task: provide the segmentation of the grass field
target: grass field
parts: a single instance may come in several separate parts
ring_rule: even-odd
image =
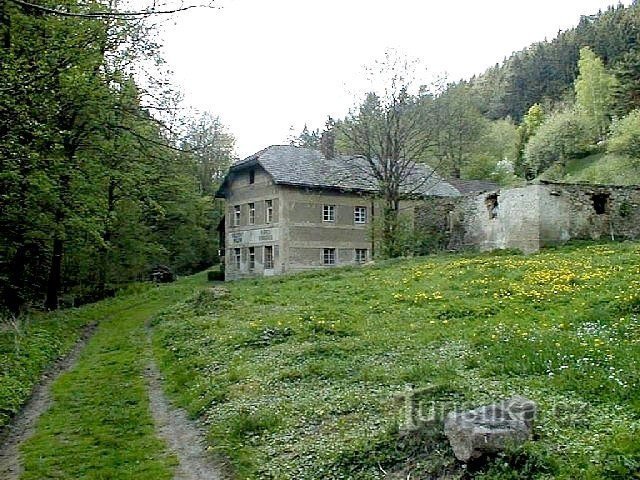
[[[20,329],[6,329],[1,337],[5,351],[2,360],[2,376],[0,380],[0,407],[5,419],[24,402],[43,371],[56,357],[70,350],[83,326],[95,322],[98,326],[95,333],[85,347],[73,369],[59,377],[52,385],[52,407],[39,418],[34,435],[21,445],[23,471],[21,479],[121,479],[150,480],[171,479],[176,459],[167,453],[164,443],[157,436],[149,408],[148,392],[143,373],[150,354],[144,323],[160,310],[191,296],[206,285],[206,275],[199,274],[166,286],[141,285],[118,297],[81,308],[34,316],[26,320]]]
[[[427,421],[415,432],[402,431],[406,411],[398,392],[418,391],[425,416],[434,410],[437,416],[455,407],[475,406],[515,394],[526,395],[540,404],[533,442],[477,468],[473,478],[511,479],[548,478],[640,478],[640,270],[640,243],[569,246],[529,256],[510,253],[461,256],[443,255],[383,263],[359,269],[337,269],[282,278],[238,281],[228,285],[230,294],[222,298],[206,290],[156,316],[153,322],[154,352],[167,379],[169,396],[208,425],[210,448],[229,457],[240,478],[352,478],[469,478],[469,472],[455,462],[438,421]]]

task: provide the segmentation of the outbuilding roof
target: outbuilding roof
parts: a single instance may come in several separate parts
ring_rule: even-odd
[[[379,187],[364,159],[360,157],[338,155],[333,158],[327,158],[319,150],[286,145],[274,145],[266,148],[232,165],[220,188],[216,194],[217,197],[224,197],[229,179],[235,172],[259,165],[270,175],[276,184],[297,186],[309,188],[319,188],[370,193],[378,191]],[[428,165],[416,164],[401,189],[402,193],[423,196],[460,196],[459,190],[443,179]]]

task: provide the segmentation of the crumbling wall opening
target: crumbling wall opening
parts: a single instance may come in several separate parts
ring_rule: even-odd
[[[494,193],[489,195],[485,199],[485,203],[487,210],[489,214],[489,218],[492,219],[497,218],[499,210],[498,193]]]
[[[610,193],[595,193],[591,195],[594,212],[599,215],[606,214],[609,212],[610,197]]]

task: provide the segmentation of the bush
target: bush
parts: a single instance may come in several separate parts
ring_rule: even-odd
[[[608,142],[607,149],[608,153],[612,153],[626,155],[631,157],[640,158],[640,109],[636,109],[624,117],[616,121],[612,124],[610,137]]]
[[[553,114],[539,129],[526,145],[524,151],[524,163],[527,174],[530,178],[539,174],[557,162],[562,162],[568,159],[584,157],[593,151],[595,142],[593,129],[583,117],[572,111]]]
[[[224,272],[216,270],[211,270],[207,272],[207,280],[210,281],[224,281]]]

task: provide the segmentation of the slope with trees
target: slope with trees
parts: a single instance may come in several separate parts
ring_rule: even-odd
[[[158,113],[176,111],[176,94],[164,88],[165,78],[139,78],[144,62],[161,63],[152,31],[144,19],[121,18],[109,3],[66,4],[59,15],[13,2],[3,2],[2,43],[0,50],[0,282],[3,304],[15,313],[30,304],[56,308],[62,301],[76,303],[102,297],[129,282],[145,278],[150,267],[161,262],[180,272],[189,272],[213,262],[216,252],[211,240],[217,219],[206,197],[212,187],[202,188],[208,174],[213,182],[232,158],[232,138],[225,133],[225,146],[214,160],[221,163],[216,169],[205,168],[195,144],[184,147],[178,125],[165,122]],[[221,124],[204,126],[219,133]],[[188,138],[196,135],[192,126]]]

